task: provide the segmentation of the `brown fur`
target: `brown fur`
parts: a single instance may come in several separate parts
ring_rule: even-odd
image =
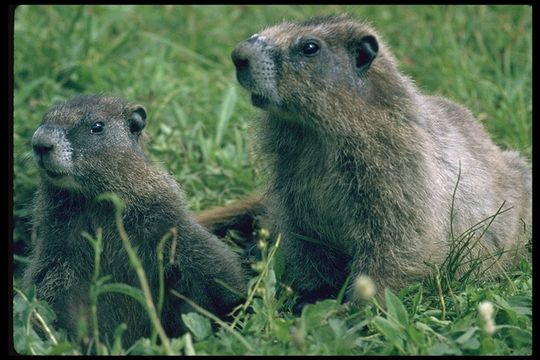
[[[123,247],[115,222],[114,210],[110,202],[97,201],[95,197],[104,192],[114,192],[124,201],[123,222],[131,244],[136,247],[150,285],[154,302],[158,299],[157,243],[169,229],[176,228],[178,236],[175,256],[170,264],[171,240],[165,247],[165,302],[162,319],[165,330],[173,337],[183,331],[180,316],[185,305],[169,291],[175,289],[210,311],[223,317],[242,298],[215,281],[220,280],[241,294],[245,289],[245,279],[238,260],[232,252],[198,224],[187,211],[181,190],[171,175],[153,166],[144,153],[142,130],[146,123],[146,112],[142,107],[114,97],[104,96],[80,96],[54,107],[46,114],[32,141],[35,159],[39,167],[42,181],[35,199],[34,222],[37,238],[31,262],[25,274],[25,285],[36,285],[38,298],[48,301],[58,316],[57,323],[75,338],[79,320],[84,319],[90,326],[89,289],[94,269],[94,252],[88,240],[80,236],[84,230],[94,237],[98,228],[103,228],[103,251],[101,257],[100,275],[111,275],[110,282],[120,282],[139,288],[139,281]],[[116,327],[122,322],[127,323],[128,329],[124,339],[129,344],[140,337],[150,337],[150,320],[142,306],[127,295],[106,293],[98,297],[98,318],[101,335],[110,339]],[[101,132],[96,127],[98,122],[104,124]]]
[[[207,229],[207,230],[220,237],[225,236],[229,230],[235,230],[239,232],[243,239],[247,240],[252,238],[253,233],[258,226],[259,219],[264,213],[266,208],[263,203],[263,199],[262,194],[257,193],[238,201],[234,202],[226,206],[210,208],[196,215],[196,221]]]
[[[400,73],[393,57],[379,34],[368,25],[345,16],[332,16],[312,19],[304,23],[284,23],[268,28],[237,45],[232,54],[240,84],[250,91],[254,105],[264,110],[261,119],[257,121],[259,151],[269,162],[270,174],[264,200],[268,208],[267,222],[274,234],[280,234],[288,268],[285,272],[292,287],[307,297],[333,295],[341,288],[347,275],[370,275],[380,292],[385,287],[397,289],[426,275],[429,270],[425,263],[440,265],[449,254],[451,232],[456,237],[478,222],[495,214],[504,201],[509,211],[496,217],[476,250],[481,255],[523,246],[531,237],[531,167],[515,152],[500,150],[467,109],[446,99],[421,94],[412,81]],[[513,257],[509,255],[501,257],[497,268],[503,267]],[[451,205],[460,170],[461,174],[455,197],[451,224]]]

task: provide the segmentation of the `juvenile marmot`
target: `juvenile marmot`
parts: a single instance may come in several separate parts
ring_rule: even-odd
[[[523,246],[531,236],[531,171],[529,165],[515,152],[501,151],[467,109],[446,99],[421,94],[412,81],[400,73],[393,56],[376,31],[367,25],[344,15],[314,18],[303,23],[284,23],[268,28],[237,45],[232,54],[238,80],[251,94],[253,104],[264,111],[257,124],[259,151],[269,161],[270,177],[264,199],[268,208],[267,220],[274,234],[281,234],[289,284],[307,298],[333,295],[340,289],[349,273],[370,275],[379,290],[389,287],[396,289],[429,273],[425,263],[440,264],[449,253],[451,233],[456,237],[478,222],[495,214],[502,204],[512,209],[496,217],[473,254],[485,254]],[[477,237],[487,226],[487,220],[476,232]],[[502,267],[511,255],[500,258],[499,263]],[[460,176],[451,216],[453,194]]]
[[[110,282],[120,282],[139,288],[139,281],[124,249],[115,223],[114,208],[110,202],[97,201],[96,197],[105,192],[114,192],[124,200],[123,222],[130,241],[140,257],[156,302],[158,298],[157,244],[171,228],[176,228],[178,236],[174,264],[169,264],[171,241],[165,245],[165,302],[161,319],[166,332],[171,336],[177,336],[182,328],[180,317],[182,302],[169,292],[171,288],[178,291],[210,311],[223,316],[242,300],[240,295],[245,289],[245,278],[238,259],[226,246],[200,226],[187,211],[182,193],[172,176],[154,166],[145,155],[142,131],[147,121],[146,111],[142,106],[129,103],[119,98],[106,96],[87,95],[77,97],[48,111],[32,139],[33,152],[42,180],[35,199],[34,222],[37,238],[31,262],[25,274],[25,285],[37,285],[37,297],[47,301],[56,312],[59,326],[66,329],[71,336],[75,336],[79,319],[84,318],[90,326],[89,287],[94,269],[94,251],[89,241],[80,235],[84,231],[95,237],[97,228],[103,228],[103,246],[100,275],[111,275]],[[150,321],[144,308],[130,297],[120,294],[106,293],[98,297],[98,316],[100,332],[110,337],[118,324],[126,322],[129,328],[124,338],[128,344],[141,337],[150,335]],[[239,293],[232,292],[217,281],[224,282]]]

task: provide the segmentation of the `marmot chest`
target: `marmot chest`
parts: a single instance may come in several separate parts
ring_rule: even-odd
[[[357,196],[350,191],[354,191],[349,178],[354,174],[345,174],[336,170],[330,159],[310,153],[296,158],[289,158],[286,162],[279,165],[274,182],[275,193],[284,210],[285,221],[292,227],[291,231],[296,232],[301,235],[312,237],[324,242],[329,243],[345,250],[350,248],[351,242],[349,238],[351,224],[351,220],[354,216],[356,204],[352,203]]]

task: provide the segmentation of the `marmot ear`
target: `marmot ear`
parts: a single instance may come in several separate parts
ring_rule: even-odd
[[[146,111],[144,107],[140,105],[135,105],[129,117],[129,121],[130,131],[133,133],[138,133],[142,131],[146,124],[146,120],[147,116]]]
[[[355,63],[357,74],[359,75],[365,72],[369,67],[374,59],[377,55],[379,48],[378,42],[374,36],[370,35],[367,35],[361,38],[356,47],[355,54]]]

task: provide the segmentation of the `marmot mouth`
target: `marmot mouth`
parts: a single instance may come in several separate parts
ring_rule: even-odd
[[[49,170],[45,170],[46,174],[51,178],[56,179],[62,178],[63,177],[67,175],[64,173],[57,172]]]
[[[256,94],[253,93],[251,96],[252,104],[256,107],[263,108],[267,107],[270,103],[270,99],[264,95]]]

